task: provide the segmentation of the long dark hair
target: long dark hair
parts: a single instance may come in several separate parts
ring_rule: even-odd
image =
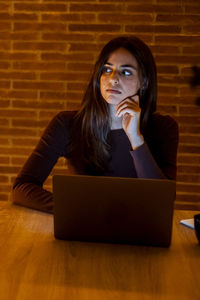
[[[73,137],[72,145],[82,150],[81,151],[86,162],[93,166],[98,170],[104,170],[109,157],[109,145],[108,138],[110,127],[109,104],[102,98],[100,90],[100,78],[102,74],[104,65],[114,51],[120,48],[124,48],[130,52],[134,56],[137,61],[139,70],[140,82],[139,98],[140,100],[141,114],[140,129],[144,137],[147,128],[147,124],[150,116],[156,109],[157,87],[157,75],[155,62],[151,52],[147,45],[137,37],[131,36],[116,37],[107,43],[102,50],[95,65],[92,76],[87,88],[81,105],[79,110],[75,116],[75,121],[74,126],[77,138]]]

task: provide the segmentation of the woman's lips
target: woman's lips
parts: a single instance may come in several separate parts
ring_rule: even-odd
[[[117,94],[121,94],[121,92],[117,90],[113,89],[107,89],[106,91],[110,93]]]

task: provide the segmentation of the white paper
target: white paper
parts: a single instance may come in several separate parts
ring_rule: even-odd
[[[180,223],[192,229],[194,229],[194,218],[190,219],[181,220]]]

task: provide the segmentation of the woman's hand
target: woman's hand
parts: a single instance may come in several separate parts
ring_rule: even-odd
[[[122,126],[128,137],[132,146],[133,150],[134,150],[140,146],[144,143],[144,139],[140,131],[140,124],[141,110],[139,106],[139,97],[138,95],[134,95],[134,96],[126,98],[119,103],[116,109],[116,116],[118,117],[122,117]]]

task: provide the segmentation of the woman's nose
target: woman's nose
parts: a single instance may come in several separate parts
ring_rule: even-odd
[[[111,78],[111,79],[114,84],[118,84],[119,82],[119,75],[117,71],[116,71],[112,73]]]

